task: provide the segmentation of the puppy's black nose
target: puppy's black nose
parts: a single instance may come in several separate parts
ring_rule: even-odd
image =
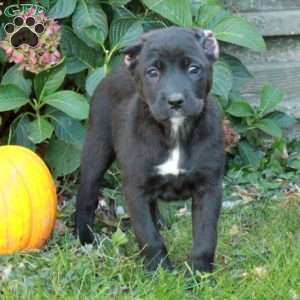
[[[184,101],[184,98],[182,94],[180,93],[173,93],[168,96],[168,104],[169,104],[171,108],[176,109],[181,108],[182,105]]]

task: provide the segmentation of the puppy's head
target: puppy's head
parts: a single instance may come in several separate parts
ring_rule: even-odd
[[[171,28],[156,30],[144,35],[136,44],[124,49],[123,52],[125,54],[124,61],[134,77],[139,91],[149,107],[150,111],[155,119],[160,122],[178,119],[185,119],[194,118],[200,115],[203,110],[206,99],[211,87],[212,79],[212,66],[218,57],[219,53],[219,49],[217,41],[211,31],[196,29],[186,29],[175,27],[169,27]]]

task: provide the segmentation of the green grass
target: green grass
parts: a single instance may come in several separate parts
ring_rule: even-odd
[[[175,272],[167,273],[160,269],[155,274],[149,274],[144,271],[134,238],[130,231],[126,233],[127,242],[122,246],[107,236],[103,236],[98,246],[92,249],[81,247],[70,233],[61,234],[56,232],[53,238],[42,251],[34,253],[24,253],[0,258],[0,299],[104,299],[145,299],[149,300],[216,299],[261,299],[288,299],[295,300],[300,298],[300,200],[296,197],[286,198],[279,196],[275,200],[258,185],[261,196],[245,205],[223,211],[219,227],[219,241],[216,260],[216,268],[213,274],[203,275],[199,274],[191,275],[185,262],[191,247],[191,216],[175,217],[175,208],[167,208],[167,214],[174,216],[168,218],[172,228],[163,231],[170,252],[170,256],[176,267]]]

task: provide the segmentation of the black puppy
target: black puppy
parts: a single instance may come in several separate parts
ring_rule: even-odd
[[[210,31],[196,30],[173,27],[166,29],[156,30],[146,34],[134,45],[125,49],[125,64],[111,74],[97,87],[91,109],[89,125],[82,158],[80,187],[76,207],[76,228],[82,243],[93,243],[93,235],[92,231],[100,181],[114,159],[117,158],[121,166],[125,202],[136,237],[145,257],[146,266],[152,271],[161,263],[167,269],[171,268],[164,242],[159,232],[157,224],[158,215],[157,200],[172,200],[192,198],[193,243],[192,258],[192,266],[195,270],[212,271],[217,240],[217,225],[222,198],[222,188],[224,157],[223,133],[219,111],[215,100],[208,96],[212,83],[212,66],[218,55],[218,43]]]

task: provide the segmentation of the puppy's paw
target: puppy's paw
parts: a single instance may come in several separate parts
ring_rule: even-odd
[[[155,272],[158,268],[160,265],[165,271],[170,272],[173,270],[173,267],[170,261],[167,257],[163,256],[155,256],[157,257],[148,258],[146,257],[144,261],[144,264],[147,271],[153,273],[151,272]]]
[[[190,264],[193,271],[198,271],[202,273],[209,273],[213,272],[214,267],[214,263],[213,256],[211,255],[202,255],[200,256],[192,257]]]
[[[93,243],[95,239],[94,235],[91,230],[87,227],[78,230],[78,234],[80,242],[84,245],[88,244],[92,244]]]
[[[6,33],[10,35],[11,43],[16,49],[24,44],[25,44],[31,47],[37,47],[39,40],[39,36],[44,32],[45,28],[43,24],[37,23],[35,18],[32,16],[26,17],[17,16],[12,23],[6,24],[5,29]]]
[[[79,221],[77,216],[75,223],[76,223],[75,227],[75,231],[74,234],[79,237],[80,242],[84,245],[93,243],[95,239],[92,229],[87,223],[87,222],[80,220]]]

